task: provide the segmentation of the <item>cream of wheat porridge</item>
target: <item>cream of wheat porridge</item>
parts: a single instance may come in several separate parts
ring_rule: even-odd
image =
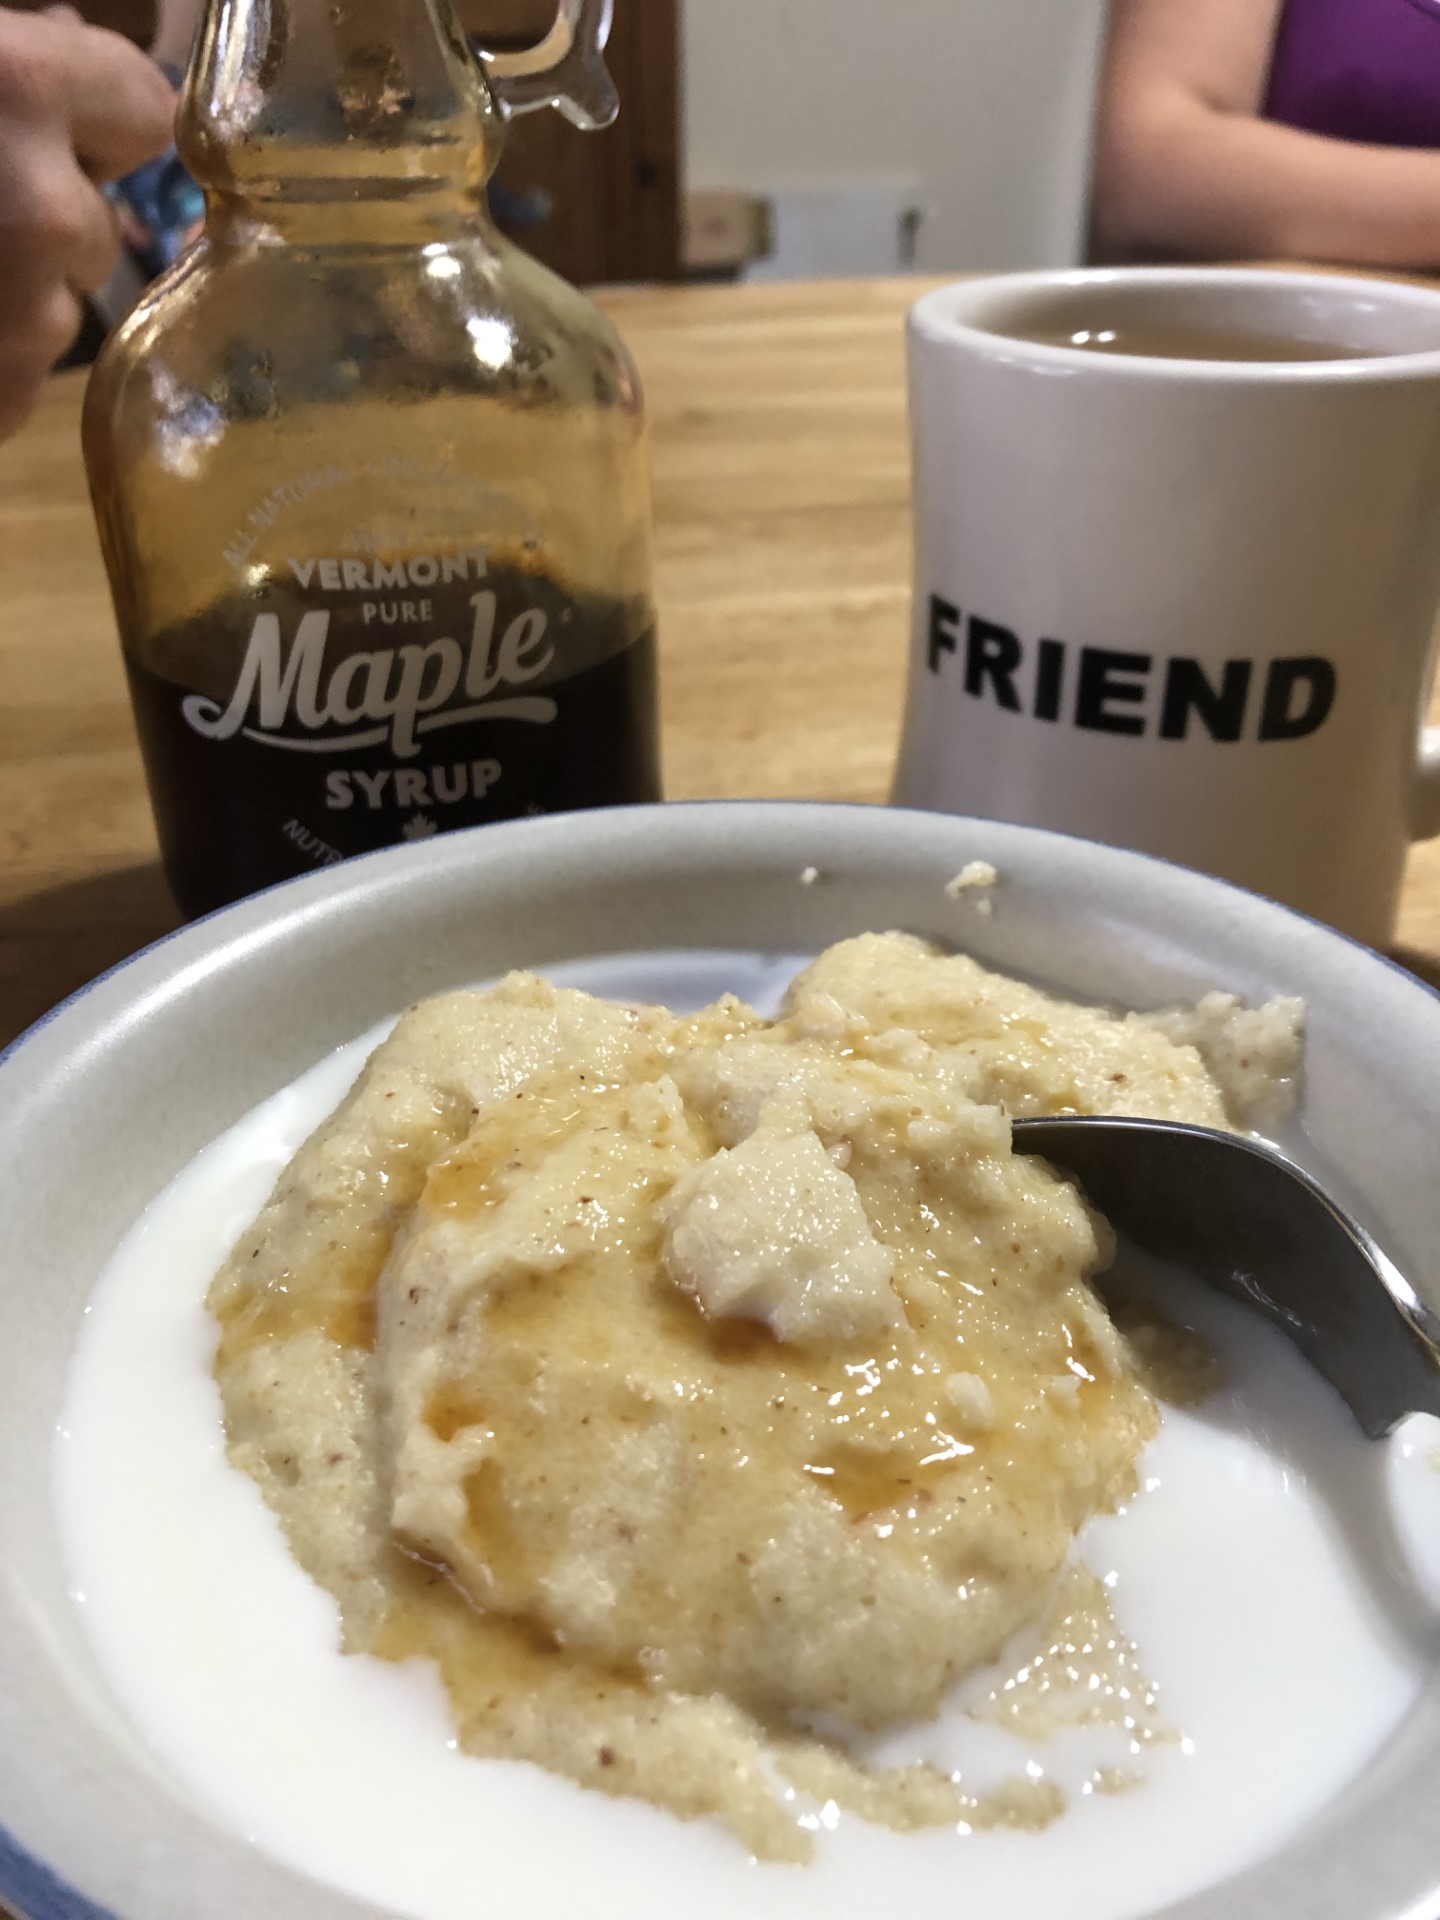
[[[227,1464],[206,1286],[305,1141],[341,1103],[383,1029],[322,1061],[207,1148],[135,1223],[99,1282],[71,1374],[57,1456],[59,1514],[76,1603],[119,1698],[172,1777],[226,1825],[300,1871],[418,1920],[550,1920],[582,1910],[593,1920],[671,1920],[678,1901],[699,1920],[862,1920],[909,1905],[942,1914],[1025,1920],[1061,1905],[1073,1920],[1128,1920],[1204,1886],[1268,1852],[1326,1805],[1397,1725],[1434,1662],[1433,1626],[1419,1621],[1388,1556],[1388,1513],[1409,1504],[1412,1535],[1440,1538],[1440,1477],[1430,1465],[1440,1423],[1411,1423],[1379,1454],[1280,1335],[1172,1270],[1124,1271],[1202,1338],[1197,1349],[1147,1320],[1124,1322],[1154,1390],[1201,1403],[1169,1406],[1137,1466],[1138,1492],[1086,1523],[1039,1616],[944,1696],[936,1716],[872,1728],[798,1715],[832,1743],[810,1750],[822,1771],[838,1752],[858,1815],[843,1810],[812,1769],[808,1793],[771,1771],[779,1800],[816,1848],[812,1864],[757,1864],[720,1819],[682,1820],[627,1793],[597,1793],[542,1767],[466,1754],[435,1661],[340,1652],[338,1603],[299,1568],[255,1481]],[[737,953],[662,953],[568,963],[556,979],[608,998],[697,1009],[728,988],[771,1010],[798,964]],[[1170,1038],[1205,1046],[1233,1102],[1277,1091],[1295,1009],[1254,1016],[1213,995]],[[882,1823],[897,1773],[962,1788],[960,1819],[899,1834]],[[949,1377],[948,1392],[973,1417],[988,1410],[975,1382]],[[998,1820],[1008,1799],[1029,1824]]]
[[[1133,1490],[1135,1461],[1160,1420],[1136,1347],[1115,1327],[1088,1282],[1107,1257],[1107,1229],[1055,1173],[1010,1148],[1008,1114],[1115,1111],[1227,1125],[1282,1102],[1299,1057],[1294,1003],[1246,1013],[1220,997],[1168,1023],[1069,1005],[902,935],[845,941],[801,972],[774,1020],[729,997],[693,1015],[615,1004],[526,975],[415,1006],[372,1057],[348,1099],[296,1157],[210,1291],[230,1457],[257,1481],[302,1566],[337,1598],[348,1649],[437,1662],[465,1751],[534,1762],[590,1787],[721,1820],[760,1858],[805,1860],[813,1847],[795,1793],[893,1826],[1045,1826],[1065,1804],[1054,1783],[1019,1772],[979,1796],[936,1766],[867,1763],[836,1735],[932,1717],[948,1692],[1028,1625],[1082,1618],[1134,1685],[1092,1684],[1164,1738],[1137,1655],[1103,1629],[1105,1593],[1056,1585],[1078,1529]]]

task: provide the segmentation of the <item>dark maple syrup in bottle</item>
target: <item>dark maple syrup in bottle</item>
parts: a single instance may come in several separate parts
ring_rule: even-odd
[[[502,238],[487,217],[484,193],[510,110],[554,103],[583,124],[603,124],[615,106],[598,47],[607,0],[565,0],[547,42],[527,55],[474,55],[443,0],[211,0],[179,111],[179,148],[207,195],[205,236],[146,296],[101,352],[85,402],[84,449],[166,870],[181,907],[193,914],[358,852],[517,815],[659,798],[650,499],[642,401],[632,365],[612,326],[590,301]]]

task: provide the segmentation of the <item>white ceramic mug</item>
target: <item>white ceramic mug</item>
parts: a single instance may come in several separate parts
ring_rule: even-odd
[[[1378,945],[1391,934],[1410,841],[1440,832],[1440,728],[1424,728],[1440,582],[1440,292],[1348,277],[1221,269],[1125,269],[1016,275],[950,286],[923,297],[910,314],[909,357],[915,505],[915,590],[909,696],[895,792],[897,802],[1047,826],[1160,854],[1266,893]],[[1360,357],[1285,362],[1136,357],[1014,337],[1082,328],[1215,328],[1330,343]]]

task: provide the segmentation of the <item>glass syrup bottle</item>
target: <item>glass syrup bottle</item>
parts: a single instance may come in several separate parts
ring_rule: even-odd
[[[611,325],[587,299],[503,239],[488,220],[484,195],[509,111],[555,103],[581,126],[606,124],[616,104],[601,58],[610,0],[565,0],[543,45],[513,56],[472,55],[446,0],[211,0],[179,109],[178,146],[207,197],[205,235],[122,323],[97,360],[84,407],[84,449],[165,866],[179,903],[191,915],[357,852],[516,815],[659,797],[649,483],[641,399],[633,367]]]

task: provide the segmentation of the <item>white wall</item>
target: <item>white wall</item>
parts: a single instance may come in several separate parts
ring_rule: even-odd
[[[682,0],[686,185],[756,191],[918,178],[927,211],[916,264],[926,271],[1064,264],[1080,257],[1090,125],[1105,0]]]

